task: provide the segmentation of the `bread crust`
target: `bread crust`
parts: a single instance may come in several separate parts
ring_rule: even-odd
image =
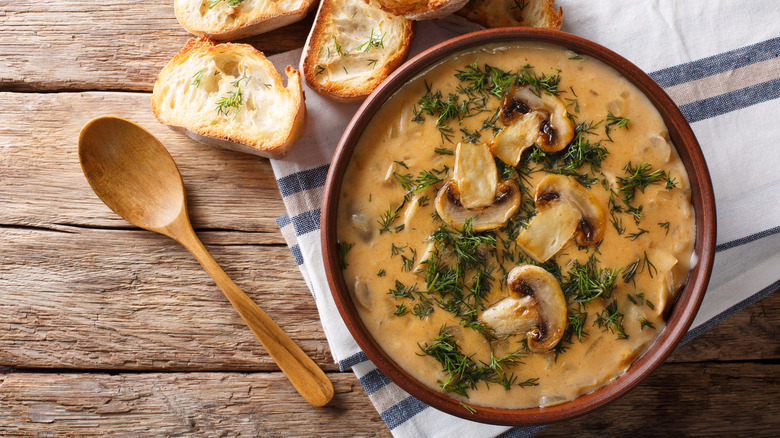
[[[174,0],[174,10],[178,21],[187,31],[197,36],[221,41],[236,40],[271,31],[301,20],[314,8],[317,0],[298,0],[289,8],[279,8],[277,3],[261,0],[250,2],[243,2],[234,7],[230,7],[226,0],[216,4],[213,8],[208,8],[208,0]]]
[[[263,53],[248,44],[218,43],[209,39],[199,38],[189,40],[162,70],[156,79],[152,99],[152,109],[158,120],[176,131],[181,132],[202,143],[270,158],[281,158],[303,133],[306,113],[299,72],[290,66],[286,66],[287,88],[283,84],[283,79]],[[221,89],[234,90],[237,82],[240,91],[246,95],[243,108],[239,102],[233,113],[219,114],[215,102],[226,94]],[[250,99],[256,98],[258,103],[268,100],[263,98],[269,97],[276,103],[273,108],[249,108]],[[270,124],[272,129],[258,130],[253,126],[261,121]],[[228,69],[234,69],[236,73],[243,66],[241,77],[231,75]],[[249,70],[256,77],[255,81],[262,79],[263,83],[255,84],[252,76],[245,75]],[[201,75],[197,85],[191,79]],[[209,82],[201,87],[200,81],[204,79]],[[209,84],[215,91],[205,90]],[[205,66],[200,72],[194,68]],[[208,68],[209,74],[201,73]]]
[[[435,19],[441,18],[451,14],[462,8],[470,0],[376,0],[382,9],[391,13],[403,16],[408,19],[417,21]]]
[[[518,6],[518,0],[470,0],[464,7],[454,14],[485,28],[525,26],[558,30],[562,23],[563,13],[561,7],[555,9],[554,0],[523,0]]]
[[[413,23],[407,19],[385,12],[372,0],[321,0],[313,26],[305,44],[300,67],[307,85],[315,91],[336,101],[353,103],[362,101],[393,71],[404,62],[408,55],[413,37]],[[373,41],[380,47],[363,46]],[[352,27],[352,32],[347,32],[347,25]],[[359,20],[357,27],[353,21]]]

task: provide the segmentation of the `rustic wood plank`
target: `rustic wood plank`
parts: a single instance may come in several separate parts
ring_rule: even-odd
[[[731,437],[740,436],[763,437],[777,436],[780,421],[780,364],[736,363],[715,364],[666,364],[626,396],[607,406],[584,416],[547,427],[537,437],[605,436],[680,436]]]
[[[324,409],[313,408],[300,399],[279,373],[151,373],[110,375],[99,373],[46,374],[13,372],[0,375],[0,432],[3,436],[34,435],[53,433],[81,436],[91,435],[99,428],[101,435],[134,434],[165,436],[182,434],[315,437],[326,436],[391,436],[356,380],[350,373],[330,374],[337,392],[333,404]],[[543,437],[567,436],[597,436],[607,432],[613,436],[771,436],[780,424],[779,364],[666,364],[641,385],[615,403],[578,418],[549,426],[537,436]]]
[[[71,227],[58,231],[30,229],[0,228],[0,238],[3,248],[0,258],[0,299],[0,365],[27,368],[239,370],[276,370],[276,366],[212,281],[190,254],[170,239],[147,231],[101,230]],[[278,323],[321,366],[334,369],[313,299],[286,246],[254,244],[256,233],[234,233],[248,238],[242,244],[236,236],[228,240],[207,233],[203,240],[230,277]]]
[[[0,90],[32,91],[79,90],[137,90],[150,91],[158,73],[192,36],[179,25],[173,10],[173,2],[130,0],[119,3],[97,3],[85,0],[62,0],[55,2],[0,2],[0,27],[2,31],[0,45],[3,61],[0,65]],[[268,55],[302,47],[313,21],[312,12],[306,19],[281,29],[240,41],[251,44]]]
[[[60,231],[0,227],[0,240],[3,246],[0,262],[0,365],[27,368],[219,370],[271,370],[276,368],[201,267],[186,251],[169,239],[146,231],[89,229],[63,226]],[[206,245],[231,278],[259,304],[320,364],[334,370],[313,300],[285,245],[265,245],[260,233],[201,232]],[[780,360],[780,336],[776,336],[780,320],[780,295],[774,294],[736,315],[672,355],[671,362],[696,362],[726,360]]]
[[[107,92],[33,94],[0,93],[0,119],[13,122],[0,124],[0,225],[15,225],[54,228],[59,225],[124,228],[132,226],[107,208],[92,191],[81,171],[77,151],[78,136],[82,126],[93,117],[109,114],[135,121],[158,137],[176,161],[188,192],[188,201],[193,224],[196,228],[223,229],[271,233],[276,243],[284,243],[274,219],[286,212],[268,160],[245,154],[202,145],[159,124],[151,112],[150,94]]]
[[[0,375],[0,436],[75,436],[188,436],[341,437],[345,436],[386,437],[392,436],[352,373],[330,374],[336,391],[333,401],[326,408],[315,408],[304,401],[280,373],[254,373],[250,374],[220,373],[122,374],[116,375],[75,373],[71,374],[10,373]]]

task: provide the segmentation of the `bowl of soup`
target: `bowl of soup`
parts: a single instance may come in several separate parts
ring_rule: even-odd
[[[445,41],[407,62],[364,102],[344,133],[329,172],[322,208],[322,247],[328,282],[342,317],[363,351],[391,380],[422,401],[445,412],[475,421],[512,425],[541,424],[583,414],[627,392],[669,355],[690,327],[705,292],[714,257],[716,224],[712,186],[704,158],[691,128],[669,97],[640,69],[610,50],[580,37],[556,31],[518,28],[487,30]]]

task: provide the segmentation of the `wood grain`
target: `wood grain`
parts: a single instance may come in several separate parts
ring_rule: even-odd
[[[27,94],[22,99],[18,93],[0,93],[0,119],[14,122],[0,125],[0,224],[52,228],[62,225],[94,227],[126,228],[131,226],[106,207],[91,190],[80,168],[77,152],[78,135],[83,125],[94,117],[111,114],[136,122],[151,132],[165,145],[178,165],[188,193],[188,202],[193,224],[195,228],[222,229],[270,233],[269,239],[276,243],[284,243],[274,220],[285,212],[272,170],[267,159],[207,146],[194,141],[159,124],[151,112],[150,94],[109,92]]]
[[[192,36],[181,27],[175,17],[172,1],[129,0],[117,3],[97,3],[80,0],[62,0],[55,2],[0,2],[0,27],[2,31],[0,46],[3,61],[0,65],[0,90],[31,91],[84,90],[132,90],[151,91],[158,72],[183,46]],[[310,13],[307,19],[281,29],[240,41],[251,44],[268,55],[302,47],[312,23],[314,14]]]
[[[5,436],[116,436],[196,436],[303,437],[391,437],[390,433],[374,409],[356,378],[350,373],[332,375],[337,393],[333,400],[326,408],[312,408],[295,391],[280,373],[206,373],[82,374],[0,373],[0,435]]]
[[[575,419],[549,426],[536,436],[540,437],[605,436],[645,436],[649,437],[674,436],[733,437],[737,436],[764,437],[776,437],[780,421],[780,364],[742,363],[721,363],[717,364],[668,364],[661,367],[639,386],[623,398],[592,413]]]
[[[0,256],[0,282],[3,292],[0,297],[0,365],[28,368],[239,370],[270,370],[278,369],[216,286],[191,255],[170,239],[147,231],[97,230],[85,228],[67,228],[61,231],[0,228],[3,250]],[[316,362],[334,369],[317,315],[314,301],[294,263],[287,247],[259,245],[248,243],[214,244],[222,239],[207,233],[205,241],[215,258],[240,287],[272,317]]]
[[[100,373],[15,373],[0,374],[0,436],[25,436],[67,432],[67,436],[92,436],[98,428],[102,436],[137,434],[157,436],[173,435],[338,437],[345,436],[391,436],[352,374],[331,374],[336,390],[334,401],[325,409],[312,409],[275,373],[152,373],[111,375]],[[780,364],[668,364],[661,367],[641,385],[614,403],[580,418],[548,426],[537,436],[548,437],[593,436],[691,436],[725,437],[740,436],[771,437],[780,423],[777,413],[780,409]]]

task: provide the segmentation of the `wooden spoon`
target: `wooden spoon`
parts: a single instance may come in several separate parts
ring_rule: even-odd
[[[188,218],[185,189],[178,168],[167,150],[152,134],[132,122],[116,117],[99,117],[88,122],[82,129],[79,139],[79,157],[82,169],[93,190],[104,203],[120,216],[139,227],[165,235],[180,243],[200,262],[265,348],[304,399],[316,406],[325,406],[335,394],[332,384],[323,371],[293,342],[281,328],[242,291],[229,278],[210,255],[196,235]]]

